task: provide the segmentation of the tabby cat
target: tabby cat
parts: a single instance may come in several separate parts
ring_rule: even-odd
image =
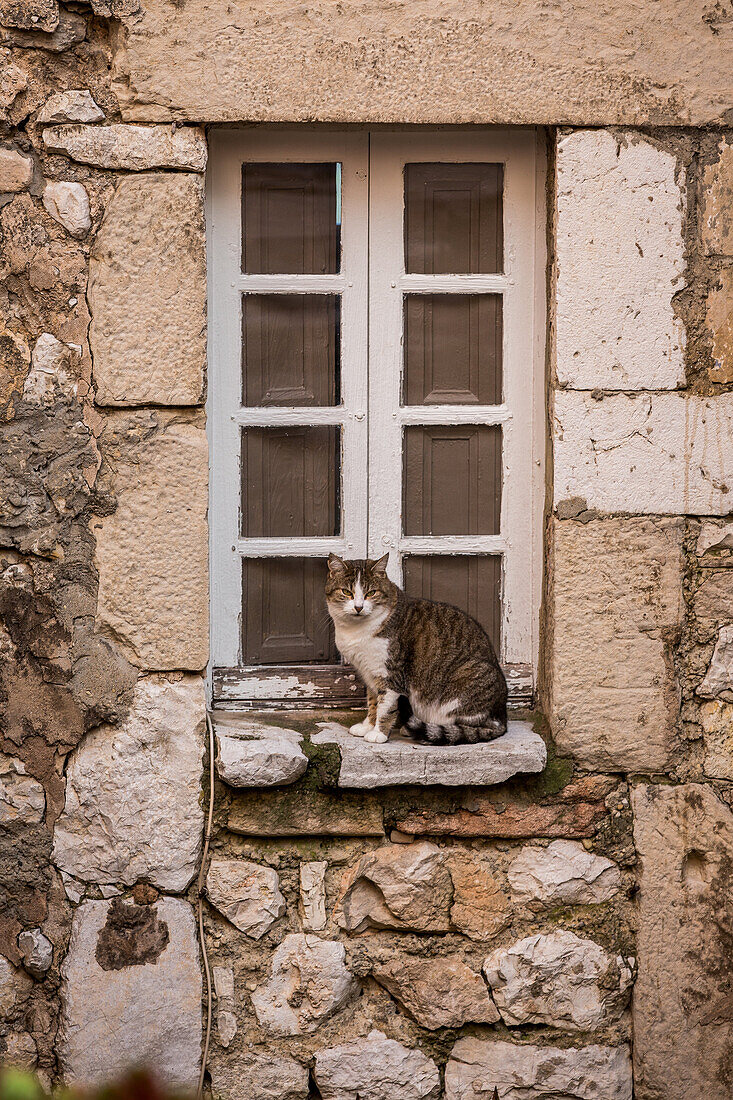
[[[401,719],[400,709],[405,698],[412,712],[404,723],[413,734],[432,743],[472,743],[493,740],[506,732],[507,685],[488,635],[474,619],[452,605],[408,596],[386,576],[388,554],[377,560],[345,560],[331,553],[328,560],[329,570],[325,588],[328,609],[334,623],[336,644],[344,659],[353,665],[367,686],[368,710],[365,720],[351,727],[351,732],[371,742],[384,743]]]

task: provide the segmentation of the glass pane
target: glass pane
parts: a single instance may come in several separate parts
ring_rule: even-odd
[[[340,401],[340,297],[335,295],[247,294],[242,299],[242,403],[246,406],[320,406],[337,405]]]
[[[319,559],[291,558],[243,559],[242,654],[245,663],[298,663],[321,662],[336,663],[339,659],[333,637],[332,625],[325,606],[324,589],[327,570],[326,562]]]
[[[340,264],[340,203],[337,197],[340,168],[337,164],[253,164],[243,164],[242,209],[242,264],[244,272],[270,274],[317,274],[338,272]]]
[[[407,272],[428,274],[447,273],[495,273],[503,270],[503,165],[487,163],[466,164],[417,163],[405,165],[405,255]]]
[[[410,294],[404,297],[404,361],[403,402],[408,405],[433,404],[499,404],[502,398],[502,299],[500,295],[433,294],[429,295]]]
[[[499,533],[501,500],[501,428],[494,426],[445,426],[406,427],[404,434],[403,526],[405,535],[491,535]]]
[[[439,556],[409,556],[404,559],[404,588],[409,595],[453,604],[477,619],[488,633],[497,652],[500,653],[501,630],[501,556]]]
[[[312,537],[337,535],[340,528],[340,430],[337,426],[247,428],[242,431],[242,498],[241,519],[242,537]]]

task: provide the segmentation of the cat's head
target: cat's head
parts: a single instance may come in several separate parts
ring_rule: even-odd
[[[330,613],[334,618],[355,620],[360,619],[368,620],[370,616],[393,606],[397,597],[398,589],[389,579],[386,573],[388,554],[379,559],[346,560],[332,553],[328,559],[328,572],[325,588],[326,597]]]

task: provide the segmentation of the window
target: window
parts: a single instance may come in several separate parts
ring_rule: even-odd
[[[537,662],[544,490],[544,236],[542,158],[533,131],[304,131],[231,129],[212,134],[209,216],[212,635],[213,696],[220,702],[306,704],[352,702],[356,686],[351,671],[340,665],[322,594],[328,552],[371,558],[390,552],[390,575],[410,593],[457,603],[481,621],[496,643],[515,700],[531,694]]]

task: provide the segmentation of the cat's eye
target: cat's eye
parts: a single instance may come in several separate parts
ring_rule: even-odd
[[[373,588],[366,590],[365,595],[367,598],[371,598],[377,595],[377,590]]]

